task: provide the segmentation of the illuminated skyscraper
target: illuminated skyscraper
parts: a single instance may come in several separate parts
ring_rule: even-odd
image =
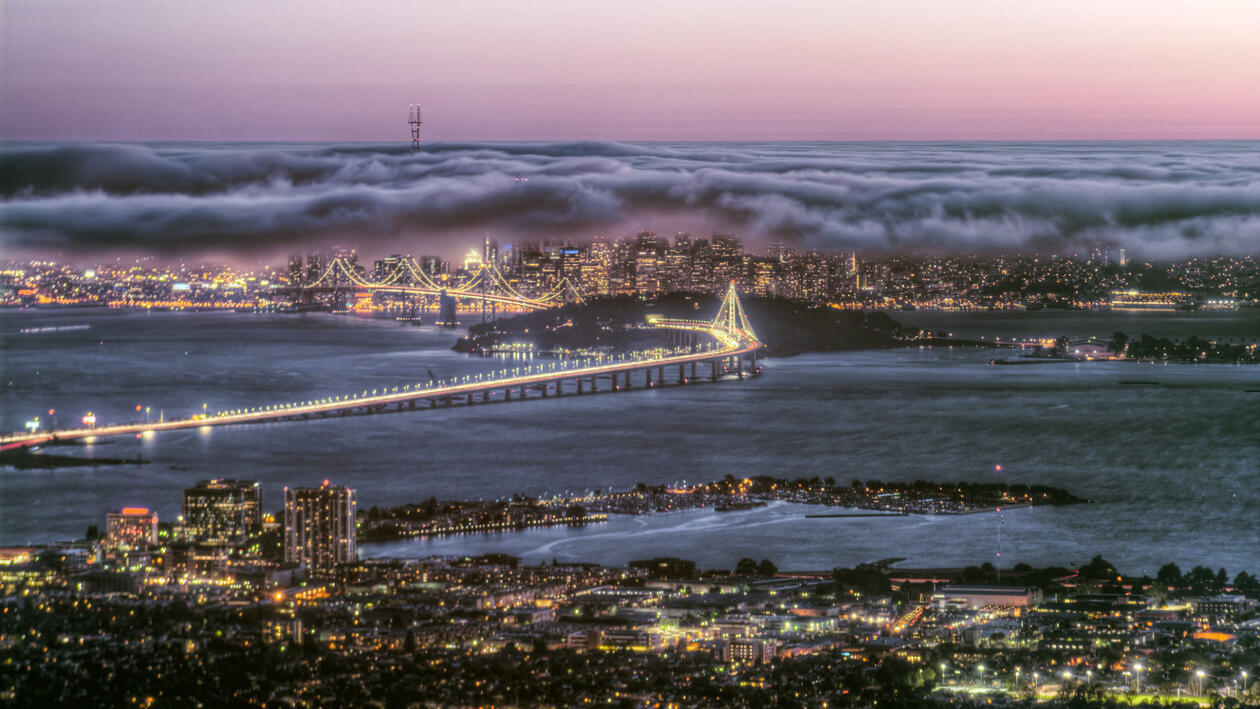
[[[123,508],[120,513],[107,513],[107,546],[113,549],[129,550],[145,548],[156,545],[158,538],[157,531],[158,517],[157,513],[146,508]]]
[[[289,275],[290,283],[295,284],[299,284],[306,281],[302,254],[298,253],[290,256],[289,263]]]
[[[201,480],[194,488],[185,489],[183,507],[185,531],[191,540],[205,544],[222,545],[242,543],[251,535],[261,531],[260,487],[257,481],[240,481],[228,479]]]
[[[339,564],[357,561],[356,534],[356,492],[343,486],[332,486],[325,480],[319,488],[285,488],[285,562],[304,564],[313,574],[328,574]]]

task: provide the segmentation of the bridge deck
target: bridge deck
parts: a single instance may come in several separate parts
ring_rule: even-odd
[[[435,387],[418,388],[407,391],[298,405],[271,407],[240,413],[227,413],[201,418],[178,419],[156,423],[148,422],[34,433],[17,433],[0,437],[0,450],[31,446],[50,441],[135,434],[144,432],[257,423],[308,418],[313,415],[385,408],[392,404],[430,400],[437,401],[480,394],[502,389],[534,388],[564,381],[618,374],[653,368],[719,360],[753,354],[761,348],[761,343],[741,331],[730,333],[724,328],[703,322],[661,320],[652,324],[658,328],[700,332],[712,336],[719,347],[699,352],[602,363],[587,367],[559,370]]]

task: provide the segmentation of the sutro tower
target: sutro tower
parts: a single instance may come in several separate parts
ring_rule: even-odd
[[[421,118],[421,109],[419,104],[411,104],[409,107],[409,117],[408,124],[410,125],[411,139],[411,152],[414,153],[420,151],[420,127],[423,122]]]

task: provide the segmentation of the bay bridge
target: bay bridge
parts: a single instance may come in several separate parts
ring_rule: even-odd
[[[626,391],[635,387],[652,388],[671,384],[683,385],[707,379],[714,382],[731,375],[740,379],[760,372],[758,361],[763,344],[758,340],[732,283],[713,321],[650,318],[645,327],[688,335],[684,346],[520,367],[466,376],[456,380],[410,383],[311,400],[271,404],[213,412],[158,422],[134,422],[41,432],[16,433],[0,436],[0,448],[11,449],[62,440],[85,439],[172,430],[285,421],[317,420],[340,416],[508,401],[579,395],[601,391]]]
[[[560,279],[551,290],[536,296],[526,295],[516,288],[492,262],[482,263],[468,279],[457,285],[437,282],[410,257],[400,259],[389,272],[376,274],[376,280],[367,279],[355,264],[339,255],[331,261],[318,278],[308,283],[294,283],[275,290],[291,295],[296,303],[310,303],[317,293],[331,293],[336,301],[339,296],[352,296],[356,294],[384,294],[422,299],[430,297],[480,302],[483,307],[503,305],[522,310],[537,310],[585,300],[581,290],[566,277]]]

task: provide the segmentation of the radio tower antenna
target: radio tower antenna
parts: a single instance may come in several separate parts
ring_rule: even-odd
[[[421,118],[421,109],[419,104],[411,104],[409,107],[409,118],[408,123],[410,127],[411,139],[411,147],[410,151],[413,153],[420,151],[420,127],[423,122]]]

